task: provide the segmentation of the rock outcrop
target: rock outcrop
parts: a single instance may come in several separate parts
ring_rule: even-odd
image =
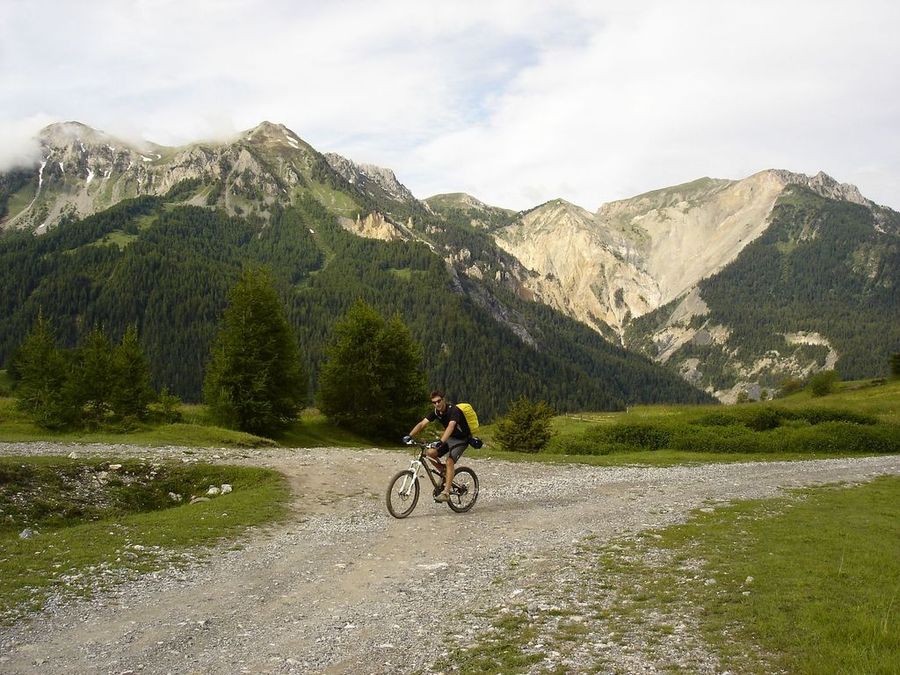
[[[401,183],[397,179],[392,170],[370,164],[358,164],[335,153],[325,153],[324,157],[335,171],[351,184],[356,186],[363,192],[375,198],[386,197],[393,201],[403,203],[412,203],[417,201],[414,195]]]

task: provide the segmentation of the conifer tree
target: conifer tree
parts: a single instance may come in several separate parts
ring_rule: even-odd
[[[307,378],[294,332],[287,320],[285,310],[276,293],[269,275],[261,269],[247,269],[231,291],[212,353],[204,384],[205,399],[219,423],[257,434],[273,434],[293,422],[305,402],[308,388]]]
[[[359,300],[335,326],[333,341],[327,353],[328,358],[320,373],[318,402],[322,412],[337,424],[368,437],[398,437],[422,417],[423,404],[427,395],[425,374],[422,365],[423,351],[398,315],[386,321],[375,309]]]
[[[505,417],[498,422],[494,439],[505,451],[535,453],[539,452],[545,448],[552,435],[551,422],[555,412],[543,401],[533,402],[523,396],[511,405]]]
[[[113,351],[113,359],[114,381],[111,393],[111,407],[115,415],[120,418],[128,418],[145,419],[148,412],[149,404],[157,398],[151,386],[149,365],[146,357],[140,345],[136,326],[132,324],[127,329],[120,343]]]
[[[112,411],[113,392],[116,382],[116,374],[113,362],[113,346],[106,334],[101,328],[94,328],[86,337],[75,353],[74,367],[71,372],[67,388],[70,394],[82,407],[85,422],[89,425],[101,425]]]
[[[56,346],[52,328],[40,313],[34,326],[14,355],[12,369],[17,379],[15,390],[18,407],[32,416],[36,424],[46,429],[61,429],[72,423],[77,416],[77,406],[67,396],[66,388],[69,366],[64,355]]]

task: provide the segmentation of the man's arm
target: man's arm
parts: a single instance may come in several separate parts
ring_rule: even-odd
[[[424,418],[410,431],[409,436],[415,437],[418,433],[424,429],[430,422],[427,417]]]
[[[457,424],[455,420],[451,420],[448,424],[443,433],[440,439],[442,443],[447,443],[453,432]]]

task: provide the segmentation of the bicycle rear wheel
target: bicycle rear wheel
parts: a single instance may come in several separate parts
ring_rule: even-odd
[[[416,474],[409,470],[404,470],[397,473],[390,482],[386,495],[386,503],[389,513],[394,517],[400,519],[407,517],[414,509],[418,501],[420,489]]]
[[[479,484],[477,476],[473,470],[468,467],[461,467],[456,470],[453,480],[448,505],[453,511],[458,513],[465,512],[471,509],[474,505],[477,499],[479,488]]]

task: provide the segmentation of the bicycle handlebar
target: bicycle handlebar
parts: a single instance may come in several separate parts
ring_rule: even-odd
[[[413,438],[409,437],[408,439],[404,438],[401,442],[405,445],[411,447],[417,447],[424,450],[425,449],[433,447],[437,447],[440,445],[440,441],[434,441],[429,443],[425,443],[417,440]]]

